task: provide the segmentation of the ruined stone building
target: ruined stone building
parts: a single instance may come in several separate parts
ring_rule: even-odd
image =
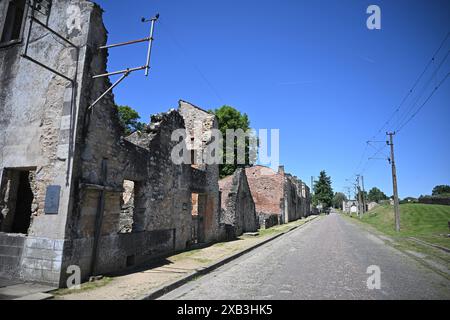
[[[227,227],[231,226],[235,235],[280,223],[291,221],[309,215],[309,188],[295,177],[260,166],[239,170],[231,177],[221,182],[222,198],[219,189],[219,167],[208,160],[210,156],[207,151],[215,138],[211,131],[218,128],[217,117],[185,101],[180,101],[177,109],[151,116],[151,121],[143,130],[124,137],[113,95],[109,92],[94,107],[90,105],[112,86],[107,77],[93,78],[107,72],[107,50],[99,50],[107,41],[107,32],[103,24],[101,7],[88,0],[42,1],[32,11],[30,5],[38,2],[21,0],[2,0],[0,6],[0,277],[47,283],[56,286],[65,286],[69,267],[79,266],[83,281],[92,275],[113,273],[145,263],[152,259],[188,248],[197,243],[208,243],[223,239]],[[180,150],[178,155],[189,162],[173,161],[174,150]],[[180,129],[183,134],[177,141],[172,135]]]
[[[172,141],[171,136],[175,129],[186,129],[187,134],[186,148],[195,156],[211,141],[207,130],[217,127],[217,119],[211,114],[181,100],[178,110],[152,116],[151,122],[143,131],[124,138],[112,94],[108,94],[93,108],[88,108],[110,85],[108,78],[92,78],[106,72],[107,51],[97,49],[106,44],[107,32],[103,24],[101,8],[88,0],[64,0],[52,1],[48,11],[34,12],[34,19],[40,21],[30,28],[30,9],[25,0],[0,1],[0,275],[15,278],[64,286],[68,267],[73,265],[80,266],[83,280],[91,275],[109,273],[137,265],[157,256],[184,249],[193,243],[215,241],[220,237],[220,198],[217,165],[207,165],[198,160],[195,164],[175,164],[171,159],[171,151],[180,141]],[[202,131],[200,142],[194,140],[195,128]],[[30,41],[24,56],[25,40],[28,36]],[[44,25],[57,32],[49,32]],[[58,35],[70,41],[70,45]]]
[[[255,204],[250,190],[245,172],[245,169],[241,168],[236,170],[234,174],[219,181],[219,186],[221,193],[221,204],[222,208],[221,223],[232,227],[231,234],[227,234],[227,238],[231,238],[239,236],[244,233],[255,232],[259,229],[259,222],[256,215]]]
[[[277,172],[267,167],[258,165],[245,169],[247,178],[256,208],[256,212],[259,220],[259,224],[261,228],[268,228],[274,225],[290,222],[310,215],[310,205],[311,201],[309,187],[297,178],[285,173],[282,165]]]

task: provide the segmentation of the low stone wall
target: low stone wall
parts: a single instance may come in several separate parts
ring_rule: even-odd
[[[259,228],[262,229],[266,229],[277,225],[280,224],[280,216],[276,214],[269,214],[261,213],[257,213],[257,216],[259,220]]]
[[[99,247],[99,251],[96,266],[95,274],[101,274],[102,275],[114,273],[140,265],[165,255],[175,252],[176,229],[168,229],[166,230],[158,230],[130,233],[115,234],[103,236],[100,240]],[[65,286],[65,280],[68,275],[64,273],[70,265],[76,265],[80,267],[82,280],[87,280],[90,275],[90,271],[93,243],[93,238],[84,238],[66,242],[63,249],[71,253],[72,261],[65,261],[61,274],[62,274],[61,285]]]
[[[429,204],[446,205],[450,205],[450,198],[438,197],[420,197],[418,201],[423,204]]]

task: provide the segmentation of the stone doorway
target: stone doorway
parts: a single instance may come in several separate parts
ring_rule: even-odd
[[[195,243],[205,243],[205,220],[207,201],[207,195],[205,194],[192,193],[192,210],[191,212],[193,221],[192,226],[192,241],[195,245]]]
[[[35,170],[19,169],[7,169],[4,171],[0,191],[0,231],[7,233],[28,234],[31,222],[33,203],[35,199],[33,191],[35,187]]]

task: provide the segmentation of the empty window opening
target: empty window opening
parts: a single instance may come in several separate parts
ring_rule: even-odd
[[[8,6],[6,17],[3,27],[3,29],[0,43],[7,43],[15,41],[19,41],[21,39],[23,27],[25,11],[26,0],[10,0]]]
[[[200,168],[199,164],[200,164],[198,157],[199,153],[197,149],[195,149],[195,139],[193,138],[191,138],[191,143],[190,148],[191,146],[190,153],[190,163],[192,168],[198,169]]]
[[[191,210],[192,216],[197,216],[198,214],[198,201],[199,195],[195,193],[193,193],[191,197],[192,199],[192,212]]]
[[[121,211],[119,225],[119,233],[131,233],[133,228],[135,209],[135,199],[136,193],[135,182],[128,180],[124,180],[123,185],[123,192],[121,198]]]
[[[135,255],[129,255],[131,256],[127,256],[126,259],[126,267],[131,267],[135,265]]]
[[[207,195],[203,194],[192,193],[191,197],[192,201],[191,207],[192,221],[192,226],[191,235],[192,243],[203,243],[205,240],[205,216]]]
[[[10,233],[28,234],[28,231],[30,227],[31,221],[33,203],[35,199],[33,191],[35,187],[35,173],[32,171],[11,170],[7,169],[4,173],[4,177],[0,194],[0,210],[1,214],[0,221],[0,231]]]

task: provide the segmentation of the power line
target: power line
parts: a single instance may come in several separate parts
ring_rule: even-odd
[[[447,59],[450,53],[450,50],[448,50],[446,55],[441,61],[438,66],[434,71],[429,79],[424,86],[423,89],[412,104],[411,104],[410,108],[408,108],[400,119],[399,118],[398,126],[402,126],[403,121],[408,118],[409,113],[413,111],[417,104],[420,100],[425,92],[433,81],[433,79],[435,79],[438,72],[442,67],[444,63]]]
[[[414,118],[423,108],[429,101],[443,83],[446,81],[450,74],[450,71],[440,82],[434,89],[430,94],[428,97],[421,106],[417,109],[415,113],[413,113],[411,117],[397,130],[396,131],[397,133],[401,131],[408,123],[414,119]]]
[[[371,140],[375,140],[378,135],[390,124],[393,119],[403,106],[408,99],[415,91],[420,82],[430,67],[435,61],[436,57],[442,49],[450,36],[450,32],[447,32],[444,38],[423,70],[415,81],[413,85],[404,97],[399,105],[394,110],[382,127],[372,136]],[[366,147],[356,168],[357,172],[360,168],[363,174],[368,168],[369,162],[374,159],[385,149],[387,145],[385,145],[376,151],[376,153],[367,159],[362,169],[361,165],[368,149],[369,145],[375,148],[374,146],[369,143],[374,142],[380,142],[378,141],[367,141]],[[413,103],[411,108],[408,108],[403,115],[399,117],[398,125],[400,125],[403,120],[414,108],[418,101],[437,73],[447,58],[450,51],[448,51],[447,54],[436,69],[417,99]],[[403,123],[397,131],[398,132],[416,116],[448,77],[448,73],[447,76],[438,84],[430,95],[420,107],[412,115],[407,121]]]
[[[169,37],[173,42],[180,50],[183,54],[185,58],[186,61],[190,63],[192,67],[198,74],[216,97],[218,100],[220,104],[225,105],[224,101],[219,93],[213,85],[208,79],[191,57],[188,52],[180,42],[179,42],[171,31],[169,27],[165,25],[166,24],[161,21],[160,22],[160,26],[161,24],[163,30],[167,31]]]
[[[375,139],[387,126],[392,120],[394,116],[398,113],[403,105],[410,96],[412,94],[422,78],[425,74],[434,61],[436,56],[440,51],[443,47],[450,35],[450,32],[447,32],[447,33],[443,40],[422,72],[416,80],[414,84],[410,90],[407,93],[403,99],[400,104],[394,111],[388,119],[383,125],[375,134],[371,139]]]

